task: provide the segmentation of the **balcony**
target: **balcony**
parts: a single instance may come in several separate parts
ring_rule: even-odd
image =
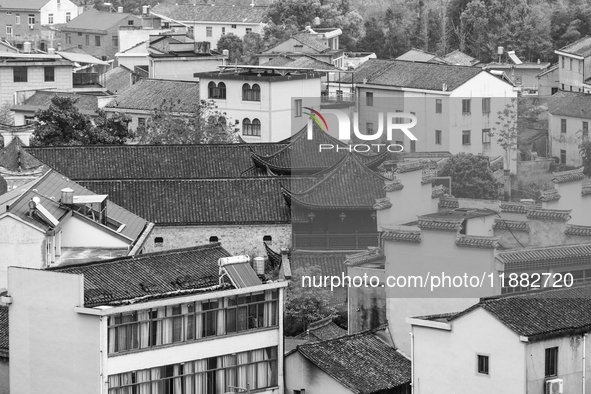
[[[337,91],[336,93],[328,93],[324,91],[321,96],[321,107],[325,108],[334,107],[344,107],[355,106],[356,96],[352,93],[346,93]]]
[[[73,73],[73,83],[74,87],[96,86],[100,86],[99,79],[99,74],[95,72],[83,72],[81,73]]]
[[[293,249],[308,250],[365,250],[371,246],[378,246],[379,242],[379,233],[364,233],[342,234],[326,232],[327,233],[305,234],[293,233]]]

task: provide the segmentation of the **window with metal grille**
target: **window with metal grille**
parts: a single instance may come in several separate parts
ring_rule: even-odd
[[[27,82],[28,80],[28,71],[27,67],[23,66],[17,66],[13,67],[13,82]]]
[[[55,82],[55,67],[51,66],[46,66],[48,67],[44,67],[44,81],[47,82]]]
[[[471,144],[471,140],[470,135],[471,131],[469,130],[464,130],[462,133],[462,143],[463,145],[467,145]]]
[[[554,347],[545,349],[545,377],[550,377],[557,376],[558,360],[558,347]]]
[[[469,99],[466,99],[462,100],[462,113],[465,114],[470,114],[471,112],[471,100]]]
[[[477,355],[477,363],[478,373],[480,374],[484,374],[488,375],[489,373],[489,356],[481,355]]]
[[[440,145],[442,144],[442,131],[440,130],[435,130],[435,144]]]
[[[489,128],[485,128],[487,129],[482,129],[482,143],[485,144],[490,144],[491,140],[491,129]]]

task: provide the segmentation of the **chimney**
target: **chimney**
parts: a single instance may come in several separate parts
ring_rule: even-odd
[[[31,42],[27,41],[23,43],[23,52],[26,53],[31,53]]]
[[[447,91],[448,87],[449,86],[445,83],[443,83],[442,86],[442,91]]]
[[[65,188],[61,190],[61,200],[60,200],[62,204],[73,204],[73,193],[74,191],[70,188]]]

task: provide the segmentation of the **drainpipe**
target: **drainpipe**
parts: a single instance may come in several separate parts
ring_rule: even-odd
[[[411,394],[414,393],[414,365],[415,367],[414,358],[414,335],[411,331],[410,335],[411,339],[411,387]],[[584,382],[584,377],[583,380]]]
[[[586,339],[587,333],[586,333],[584,334],[583,335],[583,346],[582,367],[582,394],[585,394],[586,390]]]

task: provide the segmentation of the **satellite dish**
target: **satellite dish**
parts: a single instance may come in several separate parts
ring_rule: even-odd
[[[41,203],[40,202],[40,198],[38,197],[33,197],[32,200],[33,201],[37,204]]]

